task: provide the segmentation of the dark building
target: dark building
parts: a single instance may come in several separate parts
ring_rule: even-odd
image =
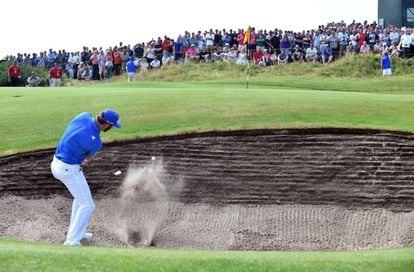
[[[400,28],[404,26],[409,27],[414,27],[414,0],[378,0],[378,24],[385,27],[391,24],[396,26]]]

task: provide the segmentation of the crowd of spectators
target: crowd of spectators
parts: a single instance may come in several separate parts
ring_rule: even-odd
[[[243,29],[234,30],[218,29],[205,31],[191,32],[186,31],[175,39],[166,36],[144,43],[138,43],[134,46],[121,44],[109,48],[95,47],[91,48],[85,47],[80,51],[70,53],[65,50],[56,51],[52,49],[43,52],[30,54],[26,53],[15,56],[7,56],[2,60],[11,60],[18,64],[25,63],[51,69],[58,63],[68,78],[80,80],[108,80],[114,75],[128,74],[127,63],[132,60],[128,67],[135,66],[137,73],[141,68],[152,69],[158,69],[170,64],[210,62],[234,62],[238,64],[245,64],[250,61],[256,65],[265,66],[282,65],[294,62],[319,62],[325,64],[329,63],[348,54],[382,54],[386,52],[392,57],[400,57],[407,58],[414,55],[414,33],[412,29],[404,28],[400,29],[392,25],[385,27],[378,26],[376,22],[370,23],[366,21],[362,23],[354,21],[348,24],[342,21],[319,26],[315,29],[300,32],[286,31],[279,29],[268,30],[249,28],[249,38],[245,38],[247,32]]]

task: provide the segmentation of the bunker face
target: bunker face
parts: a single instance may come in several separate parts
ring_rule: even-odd
[[[262,130],[196,134],[146,139],[130,142],[108,144],[85,172],[97,204],[89,229],[96,236],[90,244],[108,246],[140,246],[272,250],[337,250],[414,246],[414,135],[379,131],[324,129],[302,130]],[[23,154],[0,158],[0,236],[60,243],[64,241],[70,215],[71,200],[64,186],[51,176],[49,167],[53,154],[53,149],[39,152]],[[114,177],[113,169],[120,169],[122,174]],[[129,186],[137,191],[124,191]],[[123,180],[129,180],[125,186],[121,187]],[[155,166],[152,157],[158,158]],[[130,165],[136,166],[131,172]]]

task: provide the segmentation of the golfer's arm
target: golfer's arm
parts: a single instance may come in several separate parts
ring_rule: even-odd
[[[93,156],[87,156],[84,161],[83,160],[82,166],[86,166],[93,160]]]

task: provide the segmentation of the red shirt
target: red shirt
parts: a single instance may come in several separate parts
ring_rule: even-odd
[[[62,74],[62,69],[59,67],[54,67],[50,69],[49,74],[51,78],[61,78]]]
[[[21,75],[21,71],[19,66],[17,65],[12,64],[8,69],[9,76],[12,77],[19,77]]]

